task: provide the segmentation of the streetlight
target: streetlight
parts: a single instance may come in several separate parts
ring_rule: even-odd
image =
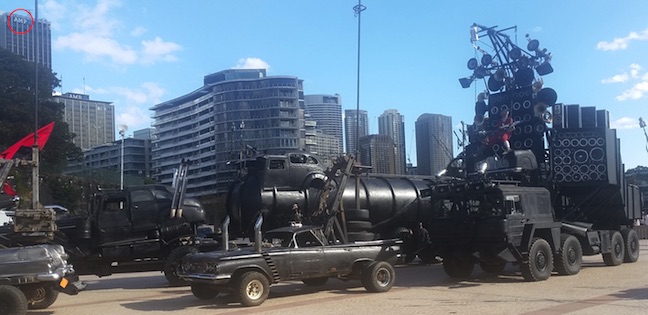
[[[127,125],[123,124],[119,126],[119,134],[121,137],[121,148],[120,169],[120,190],[123,190],[124,186],[124,143],[125,133],[128,129]]]

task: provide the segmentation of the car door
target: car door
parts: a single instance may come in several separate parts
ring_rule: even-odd
[[[293,241],[294,243],[291,252],[290,262],[291,276],[293,278],[303,278],[317,276],[322,274],[325,272],[323,248],[323,245],[319,239],[309,230],[296,233]]]
[[[127,210],[124,206],[126,203],[125,198],[115,198],[113,199],[108,199],[103,201],[97,221],[99,232],[99,238],[101,246],[112,246],[130,238],[132,234],[132,225]]]

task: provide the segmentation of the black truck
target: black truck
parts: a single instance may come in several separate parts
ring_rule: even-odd
[[[470,127],[469,143],[454,164],[446,170],[446,176],[429,187],[430,207],[425,222],[429,230],[433,251],[443,258],[444,271],[451,277],[460,278],[470,276],[476,263],[486,272],[500,273],[507,263],[519,264],[523,278],[529,281],[546,280],[554,270],[563,276],[579,273],[584,255],[602,255],[605,265],[614,266],[637,261],[639,257],[639,239],[633,225],[641,213],[641,196],[638,187],[625,183],[624,171],[615,130],[610,128],[607,110],[558,103],[555,90],[543,86],[543,81],[535,77],[551,73],[550,54],[539,48],[539,41],[528,38],[527,52],[512,42],[504,31],[475,24],[474,28],[482,38],[490,38],[496,55],[488,55],[483,51],[482,65],[471,57],[473,75],[460,83],[466,87],[477,78],[484,77],[491,93],[486,100],[483,94],[475,104],[475,123]],[[516,123],[513,131],[506,131],[501,128],[507,117],[504,113],[509,112]]]
[[[257,306],[263,303],[268,297],[270,285],[285,281],[300,280],[306,285],[317,286],[325,284],[329,278],[350,279],[359,279],[368,292],[385,292],[391,289],[395,281],[395,271],[393,266],[399,257],[400,251],[399,241],[393,240],[358,242],[343,244],[327,236],[322,227],[294,225],[267,231],[262,237],[261,231],[262,217],[260,216],[255,225],[256,231],[254,246],[230,249],[226,246],[224,250],[186,255],[179,269],[179,276],[191,282],[192,293],[199,299],[210,299],[224,291],[231,291],[244,306]],[[223,229],[227,230],[228,218]]]
[[[63,245],[69,256],[69,261],[74,265],[77,272],[82,275],[88,274],[106,276],[114,273],[144,271],[163,271],[168,281],[173,285],[184,284],[177,277],[174,270],[181,257],[188,253],[197,251],[201,248],[207,250],[218,247],[218,241],[212,238],[198,237],[197,232],[199,226],[206,223],[205,212],[201,204],[193,198],[184,198],[181,205],[174,207],[174,190],[165,185],[145,185],[126,187],[122,190],[101,190],[93,195],[90,208],[87,213],[66,217],[55,221],[56,230],[50,243]],[[15,224],[0,227],[0,247],[15,247],[34,244],[33,239],[14,232]],[[48,218],[40,216],[37,220],[45,222],[53,221],[53,217]]]
[[[28,309],[45,309],[52,305],[57,300],[59,292],[71,295],[75,295],[85,288],[85,284],[80,281],[72,266],[66,262],[67,255],[61,245],[37,245],[33,246],[5,249],[0,249],[0,314],[7,315],[24,315]]]

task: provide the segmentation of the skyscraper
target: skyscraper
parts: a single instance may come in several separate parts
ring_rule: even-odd
[[[394,143],[391,137],[386,135],[368,135],[360,138],[359,150],[360,152],[360,159],[363,165],[369,165],[372,167],[369,172],[376,174],[394,174],[395,163],[394,154]]]
[[[367,111],[363,110],[358,111],[349,109],[345,110],[345,116],[344,120],[345,130],[346,152],[348,154],[356,154],[356,142],[358,138],[365,136],[369,134],[368,117]]]
[[[452,117],[436,114],[422,114],[415,123],[416,137],[417,161],[417,175],[433,175],[444,169],[453,157],[452,134]]]
[[[317,121],[317,129],[321,130],[324,134],[331,135],[339,139],[339,147],[337,151],[338,155],[342,153],[343,149],[342,145],[343,141],[342,112],[341,105],[341,96],[337,95],[305,95],[304,98],[305,110],[312,120]]]
[[[0,21],[4,22],[0,25],[0,47],[7,49],[13,53],[21,56],[28,61],[35,62],[38,55],[38,63],[43,65],[51,70],[51,36],[50,23],[44,19],[39,19],[37,23],[32,24],[32,17],[16,10],[13,14],[9,13],[4,13],[0,15]],[[36,51],[36,42],[38,42],[38,51]],[[8,19],[11,14],[11,20]]]
[[[82,149],[89,149],[95,146],[111,142],[115,140],[115,116],[114,105],[110,102],[90,100],[89,95],[72,93],[64,93],[66,94],[53,96],[54,101],[60,103],[64,103],[64,120],[68,125],[70,131],[76,135],[73,140],[73,143]]]
[[[152,150],[154,174],[161,183],[171,184],[174,170],[182,159],[189,159],[193,161],[193,167],[188,177],[187,194],[191,196],[203,196],[226,192],[230,184],[237,176],[237,169],[233,166],[238,159],[250,157],[255,151],[260,152],[285,151],[301,149],[305,142],[301,134],[306,132],[303,120],[303,81],[293,76],[266,76],[265,69],[230,69],[204,76],[204,85],[193,92],[156,105],[152,107],[155,131]]]
[[[390,136],[394,143],[394,157],[395,161],[394,174],[402,175],[406,173],[405,137],[404,118],[396,109],[388,109],[378,118],[379,134]]]

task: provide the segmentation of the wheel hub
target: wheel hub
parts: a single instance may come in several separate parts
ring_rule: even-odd
[[[385,269],[384,268],[379,270],[378,271],[376,274],[376,279],[378,283],[381,287],[384,287],[388,285],[391,281],[391,276],[389,272]]]
[[[255,300],[261,297],[263,293],[263,287],[260,281],[256,280],[254,280],[249,283],[248,284],[246,288],[246,292],[249,298]]]
[[[544,252],[538,252],[535,258],[536,265],[539,270],[543,270],[545,269],[547,264],[547,260],[545,255]]]

